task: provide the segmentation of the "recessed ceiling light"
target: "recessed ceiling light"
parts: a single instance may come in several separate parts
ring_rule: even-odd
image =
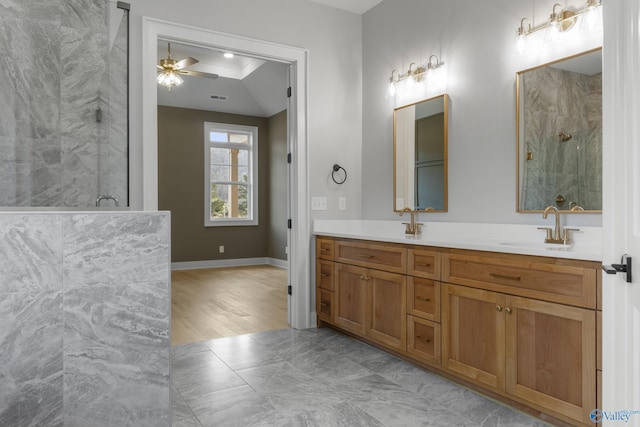
[[[230,59],[234,57],[234,54],[229,52],[225,52],[227,53],[224,53],[224,57],[228,59]]]

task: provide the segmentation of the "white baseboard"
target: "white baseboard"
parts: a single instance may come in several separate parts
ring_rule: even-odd
[[[288,260],[284,260],[273,258],[267,258],[267,263],[270,265],[281,268],[288,269]]]
[[[216,260],[193,261],[187,262],[175,262],[171,263],[171,270],[185,270],[210,268],[233,267],[261,265],[270,265],[282,268],[288,268],[288,261],[265,257],[259,258],[246,258],[238,259]]]

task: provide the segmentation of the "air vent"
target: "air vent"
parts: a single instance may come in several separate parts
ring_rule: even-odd
[[[210,95],[210,97],[211,100],[222,101],[226,101],[228,100],[228,96],[224,95],[218,95],[214,94]]]

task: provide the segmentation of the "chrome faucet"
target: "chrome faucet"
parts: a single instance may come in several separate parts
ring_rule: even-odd
[[[99,195],[97,199],[96,200],[96,207],[100,207],[100,202],[103,200],[113,200],[115,204],[116,207],[119,207],[119,203],[117,198],[115,196],[107,195]]]
[[[544,241],[545,243],[562,244],[567,244],[569,241],[569,231],[579,231],[579,229],[572,228],[568,228],[562,229],[560,223],[560,212],[555,206],[551,205],[545,209],[543,214],[543,218],[546,219],[549,212],[553,212],[555,216],[555,229],[553,230],[549,227],[537,227],[541,230],[546,230],[546,237]]]
[[[408,207],[404,207],[400,212],[400,217],[406,212],[410,212],[410,222],[403,222],[406,226],[405,230],[405,234],[415,235],[421,233],[421,227],[422,223],[416,223],[415,220],[416,211],[415,211]]]

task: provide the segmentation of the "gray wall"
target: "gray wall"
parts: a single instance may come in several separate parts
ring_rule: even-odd
[[[0,412],[0,426],[105,426],[109,425],[170,426],[170,295],[169,218],[168,213],[36,214],[32,213],[0,214],[0,258],[2,262],[0,281]]]
[[[311,219],[332,218],[360,218],[362,123],[362,19],[360,15],[306,1],[294,0],[246,0],[240,1],[218,0],[190,0],[181,7],[171,0],[131,0],[132,33],[131,52],[142,52],[142,16],[149,17],[305,49],[308,51],[308,109],[306,128],[308,139],[308,170],[310,195],[328,197],[328,211],[310,211]],[[132,55],[131,60],[132,90],[132,197],[135,193],[135,207],[141,207],[142,157],[142,130],[141,55]],[[333,163],[340,163],[349,171],[349,179],[343,186],[331,187],[326,179]],[[338,211],[339,196],[347,197],[348,210]]]
[[[158,106],[159,209],[172,211],[172,262],[180,262],[269,257],[269,240],[283,247],[272,257],[281,259],[284,249],[279,233],[282,227],[271,223],[270,205],[277,206],[286,205],[286,193],[279,189],[272,198],[271,171],[270,161],[278,155],[282,141],[278,139],[278,143],[272,150],[270,142],[270,120],[266,118],[162,106]],[[219,227],[204,227],[204,126],[204,121],[258,126],[259,218],[259,226]],[[281,124],[276,118],[273,135],[278,138],[282,135]],[[286,166],[285,158],[280,158],[280,167]],[[220,245],[225,246],[225,253],[219,253]],[[276,169],[274,179],[282,178]],[[282,186],[276,181],[273,186],[278,189]],[[274,215],[281,214],[277,207]],[[274,216],[273,221],[283,220]]]
[[[536,24],[545,22],[553,4],[542,0],[487,0],[479,3],[462,0],[405,0],[401,2],[385,0],[363,15],[363,106],[362,189],[363,217],[369,219],[399,219],[392,211],[392,114],[393,108],[409,101],[386,98],[385,92],[392,69],[406,70],[411,62],[426,62],[431,54],[437,54],[445,64],[450,98],[449,167],[449,212],[420,215],[426,221],[445,221],[547,224],[540,214],[516,214],[516,170],[515,91],[516,72],[560,58],[572,55],[601,45],[601,39],[581,35],[555,45],[548,45],[534,54],[522,57],[517,54],[513,46],[515,32],[522,18],[527,16]],[[566,215],[564,220],[567,224],[601,226],[601,214]],[[569,0],[566,5],[579,9],[585,4],[582,0]]]
[[[285,110],[269,118],[268,124],[269,142],[269,185],[270,189],[269,210],[269,222],[268,257],[283,260],[288,259],[285,250],[287,243],[287,175],[288,167],[286,159],[287,155],[287,111]]]

